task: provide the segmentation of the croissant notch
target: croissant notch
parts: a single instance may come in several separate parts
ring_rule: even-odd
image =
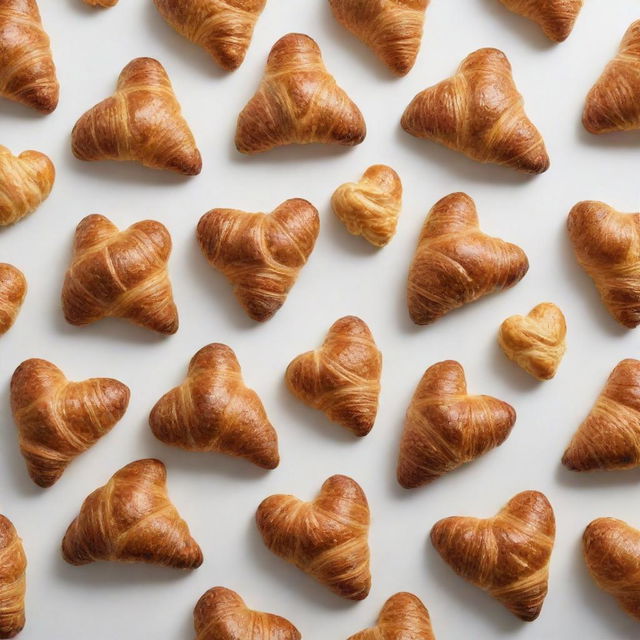
[[[27,560],[22,543],[12,522],[4,516],[0,514],[0,638],[7,639],[15,637],[23,628],[25,624],[25,613],[26,573]]]
[[[21,308],[27,292],[27,282],[23,273],[15,267],[6,263],[0,263],[0,335],[5,334],[13,325]]]
[[[567,39],[573,29],[576,20],[583,6],[583,0],[501,0],[502,4],[509,9],[537,23],[542,29],[547,37],[556,42],[562,42]]]

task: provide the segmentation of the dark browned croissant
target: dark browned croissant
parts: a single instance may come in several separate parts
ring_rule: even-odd
[[[13,325],[21,308],[27,292],[27,282],[23,273],[18,269],[12,265],[5,263],[0,263],[0,335],[6,333]]]
[[[512,11],[530,19],[540,25],[546,36],[555,42],[561,42],[567,39],[573,29],[576,20],[583,5],[583,0],[500,0],[504,5]]]
[[[27,560],[22,543],[12,522],[3,515],[0,515],[0,638],[7,639],[15,637],[23,628],[25,624],[25,613],[26,573]]]

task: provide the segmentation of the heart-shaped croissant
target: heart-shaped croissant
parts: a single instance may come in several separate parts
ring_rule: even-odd
[[[4,516],[0,514],[0,638],[7,639],[15,637],[23,628],[25,624],[25,613],[26,573],[27,560],[22,543],[12,522]]]
[[[222,587],[215,587],[207,591],[199,600],[194,610],[194,624],[196,635],[196,640],[300,640],[302,636],[298,630],[286,619],[276,615],[252,610],[248,608],[243,600],[235,591]]]
[[[368,538],[370,519],[369,509],[366,497],[360,486],[353,479],[336,474],[325,481],[317,497],[312,502],[304,502],[291,495],[272,495],[259,505],[256,515],[256,522],[265,544],[273,553],[293,564],[342,597],[353,600],[361,600],[367,597],[371,583]]]
[[[12,265],[5,263],[0,263],[0,335],[6,333],[13,325],[21,308],[27,292],[27,282],[23,273],[18,269]]]
[[[272,317],[284,303],[300,272],[314,248],[319,231],[319,216],[315,207],[304,199],[290,199],[281,204],[272,213],[249,213],[232,209],[215,209],[202,216],[197,227],[197,236],[202,252],[211,265],[222,272],[233,285],[237,299],[251,318],[262,322]]]
[[[495,517],[484,519],[465,517],[449,517],[437,522],[431,530],[432,544],[444,560],[460,576],[491,595],[523,621],[533,621],[539,616],[548,588],[549,564],[555,538],[555,520],[552,508],[544,494],[534,491],[526,491],[516,495]]]
[[[443,361],[432,366],[426,371],[417,387],[406,415],[397,468],[397,480],[404,488],[414,488],[427,483],[502,444],[509,435],[516,419],[516,412],[509,404],[489,396],[468,396],[464,371],[460,363],[453,361]]]
[[[303,34],[288,34],[276,42],[269,55],[265,75],[257,92],[238,116],[235,144],[239,152],[250,154],[266,151],[275,147],[292,144],[329,143],[352,146],[362,142],[366,134],[366,125],[359,109],[336,83],[333,77],[325,68],[319,47],[313,39]]]
[[[402,127],[411,135],[432,140],[462,153],[479,162],[504,165],[526,173],[537,174],[545,172],[550,164],[542,136],[525,114],[523,99],[513,82],[511,65],[504,53],[496,49],[481,49],[469,55],[462,63],[454,76],[419,93],[408,106],[402,118]]]
[[[454,193],[438,201],[429,213],[424,223],[409,274],[407,294],[409,313],[414,323],[422,325],[433,322],[447,313],[492,292],[507,289],[518,283],[528,271],[528,260],[522,249],[515,245],[487,235],[480,230],[477,212],[474,201],[465,193]]]
[[[561,42],[567,39],[573,29],[576,20],[583,6],[583,0],[500,0],[507,8],[539,24],[547,37],[555,42]]]

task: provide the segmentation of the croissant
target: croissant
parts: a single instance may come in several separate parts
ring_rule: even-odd
[[[358,183],[345,183],[333,193],[332,204],[334,213],[346,226],[349,232],[355,235],[361,235],[372,244],[379,247],[385,246],[395,234],[402,205],[402,183],[397,173],[390,167],[383,165],[374,165],[367,169]]]
[[[515,495],[496,516],[486,519],[466,517],[449,517],[437,522],[431,530],[431,542],[446,563],[460,576],[488,593],[500,602],[516,616],[525,621],[533,621],[539,616],[547,591],[550,558],[555,538],[555,520],[552,508],[544,494],[534,491],[526,491]]]
[[[18,156],[14,156],[7,147],[0,145],[0,226],[6,226],[16,222],[35,210],[49,195],[53,186],[55,178],[55,169],[53,163],[46,155],[36,151],[24,151]]]
[[[73,258],[71,265],[66,274],[62,292],[62,304],[65,317],[70,324],[78,326],[85,325],[105,317],[118,317],[125,318],[136,324],[164,334],[172,334],[177,331],[179,322],[167,270],[167,264],[172,245],[168,230],[159,222],[148,220],[133,224],[122,232],[104,216],[94,214],[84,218],[76,228]]]
[[[562,42],[567,39],[573,29],[576,20],[583,6],[583,0],[500,0],[508,9],[525,17],[539,24],[547,37],[556,42]]]
[[[398,483],[406,489],[421,486],[501,445],[509,435],[516,419],[516,412],[509,404],[489,396],[468,396],[464,371],[461,365],[454,361],[446,361],[435,364],[427,369],[417,387],[406,415],[397,468]]]
[[[126,412],[130,396],[129,388],[117,380],[105,378],[94,378],[79,382],[69,382],[60,369],[48,361],[39,359],[25,360],[15,371],[11,381],[11,408],[18,431],[21,452],[25,459],[30,477],[40,487],[49,487],[56,482],[72,460],[95,444],[97,440],[110,431]]]
[[[312,502],[304,502],[291,495],[274,495],[267,498],[259,505],[256,515],[256,522],[265,544],[271,551],[313,577],[338,595],[351,600],[361,600],[367,597],[371,583],[369,564],[368,532],[370,521],[369,509],[366,497],[360,486],[350,477],[335,475],[326,480],[317,496]]]
[[[590,573],[597,585],[616,599],[623,610],[640,622],[640,531],[620,520],[609,518],[600,518],[591,522],[585,530],[583,537],[583,555]]]
[[[426,11],[430,0],[329,0],[332,11],[338,21],[373,50],[380,60],[395,73],[401,76],[405,75],[413,68],[420,48]]]
[[[493,292],[507,289],[515,285],[526,275],[529,266],[527,257],[521,248],[515,245],[487,235],[480,230],[477,212],[474,201],[465,193],[454,193],[439,200],[430,211],[423,226],[409,273],[407,295],[409,313],[413,322],[420,325],[429,324],[453,310]]]
[[[222,68],[232,71],[238,68],[244,60],[252,38],[255,25],[266,4],[266,0],[154,0],[156,7],[164,19],[179,33],[205,49]]]
[[[152,168],[169,170],[186,175],[198,175],[202,167],[201,156],[191,131],[184,117],[165,69],[157,60],[150,58],[136,58],[123,69],[119,77],[115,93],[86,112],[76,123],[72,132],[72,151],[78,159],[86,161],[112,160],[137,162]]]
[[[27,282],[25,276],[20,270],[10,264],[0,263],[0,335],[6,333],[13,325],[20,310],[27,292]]]
[[[403,114],[401,124],[405,131],[414,136],[432,140],[462,153],[479,162],[504,165],[525,173],[538,174],[545,172],[551,166],[541,134],[528,118],[524,110],[524,102],[513,81],[511,65],[504,53],[496,49],[481,49],[466,57],[454,76],[417,94]]]
[[[23,628],[25,624],[25,605],[26,581],[25,574],[27,561],[22,543],[12,522],[4,516],[0,514],[0,638],[6,639],[15,637]]]
[[[62,553],[66,562],[78,566],[97,561],[144,562],[173,568],[192,569],[199,567],[203,560],[202,551],[190,534],[188,526],[168,497],[166,486],[166,469],[164,463],[154,459],[145,459],[130,463],[115,473],[105,485],[95,490],[85,499],[79,514],[69,526],[62,542]]]
[[[288,34],[276,42],[269,55],[265,75],[257,92],[238,116],[235,144],[239,152],[250,154],[266,151],[276,147],[290,144],[329,143],[351,146],[360,144],[366,136],[366,124],[360,111],[325,68],[319,47],[313,39],[303,34]]]
[[[93,6],[106,7],[104,8],[115,6],[119,0],[83,0],[87,4]]]
[[[506,356],[515,362],[522,368],[533,376],[540,380],[548,380],[554,377],[566,350],[566,325],[565,318],[561,310],[555,305],[551,303],[541,303],[532,309],[527,316],[514,315],[506,319],[501,325],[498,336],[499,343]]]
[[[0,0],[0,80],[0,96],[26,105],[46,114],[51,113],[57,107],[59,96],[59,88],[48,36],[44,29],[36,0]]]
[[[194,623],[196,635],[196,640],[300,640],[302,636],[298,630],[286,619],[273,614],[260,612],[249,609],[241,597],[234,591],[221,587],[216,587],[208,590],[199,600],[194,611]]]
[[[232,209],[215,209],[207,213],[201,218],[197,227],[197,236],[202,252],[211,265],[222,272],[234,286],[234,292],[239,302],[252,319],[262,322],[272,317],[284,303],[300,272],[314,248],[319,231],[319,216],[315,207],[303,199],[290,199],[281,204],[272,213],[248,213]]]
[[[377,413],[382,363],[382,356],[366,323],[356,316],[345,316],[333,324],[320,348],[300,355],[289,364],[285,376],[289,390],[304,403],[325,413],[330,420],[341,425],[360,437],[367,435],[373,427]]]
[[[149,420],[152,431],[157,438],[165,443],[193,451],[214,451],[244,458],[263,468],[272,469],[278,466],[279,462],[277,435],[267,416],[261,400],[255,392],[244,385],[239,364],[233,350],[222,344],[210,344],[197,352],[190,362],[187,378],[182,384],[165,394],[152,409]]]

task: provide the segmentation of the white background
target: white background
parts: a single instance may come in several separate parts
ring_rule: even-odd
[[[568,210],[580,199],[601,199],[624,211],[638,210],[639,135],[590,136],[579,125],[584,96],[616,49],[627,26],[640,15],[637,0],[588,0],[569,41],[554,46],[534,24],[509,12],[496,0],[434,0],[428,11],[422,50],[414,70],[403,80],[392,77],[370,51],[334,21],[325,0],[269,0],[243,67],[231,74],[220,71],[202,50],[176,34],[158,16],[151,0],[124,0],[112,10],[90,9],[77,0],[40,0],[44,23],[50,35],[61,87],[60,106],[45,118],[24,107],[0,100],[0,142],[16,152],[32,148],[48,153],[59,173],[52,196],[35,214],[0,233],[0,258],[25,270],[30,293],[15,327],[0,340],[0,511],[14,520],[29,556],[26,640],[180,639],[193,637],[191,611],[200,594],[216,584],[236,589],[253,608],[283,614],[298,626],[306,640],[340,640],[373,623],[385,599],[401,589],[417,593],[429,608],[438,640],[517,638],[527,640],[638,638],[640,627],[592,584],[581,559],[580,538],[586,523],[599,516],[616,516],[640,527],[640,472],[578,474],[563,470],[559,461],[569,438],[589,410],[613,366],[622,358],[638,356],[638,334],[618,327],[602,306],[591,282],[576,265],[564,230]],[[550,171],[539,177],[522,176],[504,168],[477,164],[456,153],[405,134],[398,125],[403,110],[416,92],[452,74],[464,55],[488,45],[507,52],[530,116],[544,135],[552,162]],[[96,211],[123,227],[146,217],[164,222],[172,233],[175,248],[169,265],[182,326],[176,336],[163,338],[118,319],[76,329],[64,322],[58,300],[76,223]],[[58,551],[61,538],[85,496],[125,463],[152,455],[167,463],[170,495],[204,550],[205,564],[191,574],[149,566],[99,563],[79,568],[65,564]],[[455,576],[427,543],[432,523],[451,514],[490,516],[515,493],[528,488],[544,491],[555,508],[558,530],[547,600],[537,623],[521,623],[488,596]],[[238,155],[233,145],[235,117],[257,87],[269,49],[278,37],[293,30],[308,33],[318,41],[329,69],[362,109],[369,127],[365,143],[353,149],[310,147],[281,149],[251,158]],[[146,424],[149,410],[163,393],[182,380],[194,351],[214,340],[230,345],[237,353],[247,384],[258,391],[278,432],[282,461],[279,469],[266,473],[241,460],[175,450],[155,440]],[[425,214],[438,198],[462,189],[476,200],[483,230],[523,246],[532,264],[527,277],[513,290],[473,303],[426,328],[410,323],[405,302],[405,276]],[[283,491],[310,500],[328,475],[349,474],[362,484],[370,500],[373,586],[369,599],[356,604],[342,600],[264,548],[252,518],[262,498]],[[282,310],[262,326],[246,318],[225,279],[207,265],[194,240],[198,218],[213,206],[268,211],[289,197],[306,197],[318,207],[323,222],[316,248]],[[119,378],[133,390],[129,411],[113,431],[73,463],[54,487],[42,491],[28,479],[9,411],[8,386],[13,369],[28,356],[50,359],[76,380],[99,375]],[[203,155],[202,175],[186,178],[129,164],[81,162],[71,155],[69,137],[74,122],[85,110],[112,92],[120,69],[135,56],[155,56],[165,65]],[[395,484],[395,464],[403,414],[424,368],[449,357],[465,366],[470,392],[492,394],[515,405],[519,416],[512,435],[501,448],[422,489],[406,492]],[[349,313],[367,320],[384,355],[381,403],[375,428],[360,441],[290,396],[282,379],[287,364],[295,355],[319,345],[332,321]],[[380,162],[392,165],[404,180],[405,200],[397,235],[387,248],[375,250],[361,238],[350,236],[329,210],[330,194],[343,182],[357,179],[367,166]],[[525,313],[541,300],[557,302],[568,318],[568,352],[554,381],[539,384],[503,356],[494,339],[500,322],[513,313]]]

